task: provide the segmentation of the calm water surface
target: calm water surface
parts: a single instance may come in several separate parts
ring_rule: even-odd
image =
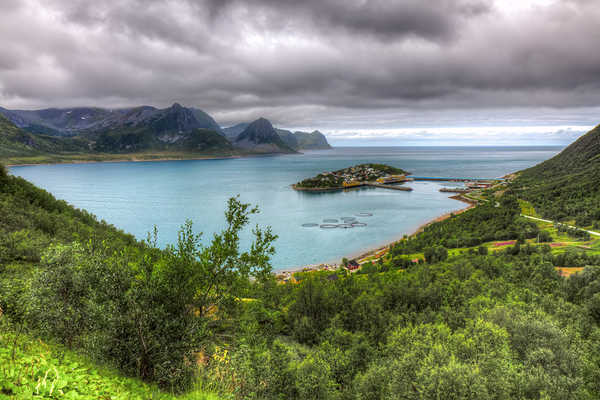
[[[440,193],[441,182],[414,182],[409,184],[415,191],[407,192],[373,188],[322,194],[295,192],[289,185],[324,171],[330,171],[365,162],[384,163],[405,169],[417,176],[439,176],[493,178],[531,166],[558,153],[561,147],[499,147],[469,148],[395,147],[377,148],[361,147],[307,152],[301,155],[215,160],[104,163],[13,167],[11,171],[76,206],[87,210],[141,239],[157,225],[161,245],[176,242],[178,228],[187,219],[191,219],[197,231],[203,232],[206,240],[223,227],[226,201],[229,197],[239,194],[242,200],[260,206],[261,213],[252,220],[253,224],[270,225],[279,237],[275,244],[277,253],[273,260],[274,269],[278,270],[310,264],[334,261],[389,242],[415,230],[423,223],[442,214],[463,208],[465,204],[448,198],[448,194]],[[302,228],[303,223],[321,223],[324,219],[354,216],[367,212],[374,216],[356,218],[368,226],[349,229]]]

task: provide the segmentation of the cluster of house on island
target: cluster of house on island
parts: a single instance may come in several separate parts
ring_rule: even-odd
[[[387,175],[382,177],[375,179],[376,182],[380,184],[387,184],[400,183],[412,180],[404,175]],[[370,179],[359,180],[354,177],[348,177],[344,176],[344,180],[343,185],[345,187],[352,187],[364,185],[364,182]]]

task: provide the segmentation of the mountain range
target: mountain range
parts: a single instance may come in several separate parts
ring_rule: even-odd
[[[0,107],[0,115],[5,117],[0,122],[0,142],[3,146],[1,157],[16,156],[22,157],[46,154],[80,153],[86,154],[185,153],[191,155],[228,155],[293,153],[306,149],[331,149],[324,135],[317,131],[311,133],[290,131],[274,128],[268,120],[262,118],[250,123],[243,123],[224,129],[209,115],[201,110],[174,103],[171,107],[160,109],[148,106],[119,109],[108,109],[85,107],[63,109],[23,110],[11,110]]]
[[[324,134],[317,130],[310,132],[297,131],[293,132],[285,129],[274,128],[277,135],[288,147],[296,151],[301,150],[315,150],[332,149]],[[222,130],[228,139],[234,141],[251,125],[251,123],[245,122],[230,127],[224,128]]]

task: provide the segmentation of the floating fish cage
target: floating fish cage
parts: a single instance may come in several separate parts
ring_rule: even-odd
[[[321,224],[320,227],[322,229],[334,229],[338,227],[338,225],[336,224]]]
[[[333,229],[338,228],[345,229],[349,229],[357,227],[364,227],[368,225],[363,222],[358,221],[356,217],[346,216],[348,217],[340,217],[340,219],[330,218],[323,219],[323,223],[320,224],[316,223],[305,223],[300,226],[305,227],[318,227],[322,229]],[[366,212],[355,214],[360,217],[369,217],[374,214]]]

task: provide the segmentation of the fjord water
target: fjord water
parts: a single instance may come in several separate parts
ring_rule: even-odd
[[[125,162],[26,166],[10,168],[13,174],[21,176],[75,206],[86,210],[141,239],[157,225],[160,245],[176,243],[178,228],[188,219],[192,219],[196,231],[203,232],[205,242],[224,226],[224,215],[227,199],[238,194],[242,200],[259,206],[261,213],[252,219],[252,224],[270,225],[279,238],[275,243],[276,254],[273,258],[274,269],[278,270],[324,262],[338,262],[344,256],[350,256],[389,242],[411,233],[424,223],[442,214],[464,208],[466,204],[448,198],[449,194],[438,192],[444,183],[430,182],[411,182],[412,192],[373,188],[319,194],[293,191],[290,184],[325,171],[332,171],[356,164],[370,162],[384,163],[410,171],[416,176],[494,178],[532,166],[558,153],[560,147],[464,147],[460,148],[438,147],[348,147],[291,155],[229,159],[150,162]],[[305,223],[323,223],[323,219],[352,217],[368,225],[349,229],[327,229],[301,227]],[[357,217],[358,213],[373,213],[371,217]],[[245,246],[249,243],[246,231]]]

